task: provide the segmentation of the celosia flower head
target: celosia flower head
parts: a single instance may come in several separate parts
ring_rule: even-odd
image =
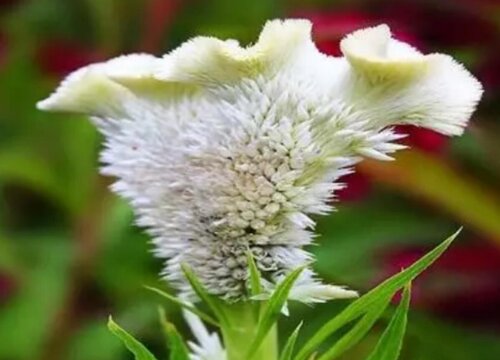
[[[401,148],[395,141],[401,137],[392,130],[395,124],[410,124],[432,129],[446,135],[461,135],[482,93],[481,85],[460,65],[448,56],[440,54],[424,55],[408,45],[393,39],[386,25],[354,32],[341,42],[343,57],[326,56],[318,51],[311,39],[311,24],[303,19],[267,22],[254,46],[242,47],[236,41],[202,37],[191,39],[162,58],[141,54],[125,56],[83,68],[70,75],[53,95],[39,104],[39,109],[88,113],[107,140],[102,155],[103,173],[118,178],[112,189],[129,200],[137,215],[139,225],[147,228],[153,239],[156,254],[165,260],[164,276],[182,292],[189,291],[180,267],[183,262],[190,265],[210,293],[231,301],[248,298],[247,250],[252,252],[266,288],[270,289],[288,272],[311,261],[311,255],[303,249],[312,242],[314,221],[309,216],[327,213],[336,190],[342,186],[337,180],[365,157],[390,161],[389,154]],[[325,301],[330,298],[354,296],[354,292],[319,282],[311,270],[305,270],[291,293],[291,298],[307,302]]]

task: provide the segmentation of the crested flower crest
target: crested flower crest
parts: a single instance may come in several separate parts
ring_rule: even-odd
[[[335,192],[343,186],[337,179],[352,171],[352,166],[366,157],[391,161],[390,154],[404,147],[396,142],[401,136],[392,129],[395,125],[410,124],[431,129],[446,135],[461,135],[481,95],[482,89],[478,81],[449,56],[440,54],[425,55],[408,45],[392,38],[389,28],[384,25],[357,31],[345,38],[340,44],[344,57],[330,57],[319,52],[311,39],[311,23],[304,20],[273,20],[265,24],[257,43],[244,48],[235,41],[203,37],[191,39],[162,58],[144,54],[135,54],[88,66],[71,74],[50,97],[37,105],[42,110],[79,112],[90,115],[106,140],[102,153],[103,173],[117,178],[111,189],[130,201],[136,213],[138,225],[147,228],[152,237],[156,255],[166,260],[163,276],[183,294],[191,293],[180,267],[184,262],[193,269],[209,293],[231,301],[248,299],[247,251],[252,252],[266,289],[271,289],[290,271],[311,261],[311,255],[304,249],[313,239],[314,222],[310,215],[329,213]],[[338,286],[322,284],[311,269],[301,275],[289,297],[306,303],[353,296],[357,293]]]

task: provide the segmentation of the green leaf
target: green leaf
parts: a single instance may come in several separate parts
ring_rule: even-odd
[[[303,322],[301,322],[295,329],[288,339],[282,351],[280,358],[280,360],[291,360],[296,341],[297,338],[300,330],[303,324]]]
[[[360,321],[356,324],[331,347],[322,355],[317,360],[330,360],[336,358],[355,345],[365,336],[382,314],[387,307],[392,297],[389,296],[384,299],[374,304],[366,314],[362,317]]]
[[[498,203],[498,190],[484,182],[479,182],[475,179],[471,179],[470,174],[461,172],[439,157],[434,156],[415,150],[404,152],[400,152],[397,156],[397,161],[391,163],[385,162],[364,161],[360,168],[362,172],[368,174],[371,178],[415,196],[419,199],[423,199],[455,217],[463,223],[469,224],[493,241],[500,239],[500,207]],[[453,191],[443,191],[443,189],[453,189]]]
[[[164,309],[160,307],[159,310],[160,321],[167,338],[168,347],[170,352],[169,360],[189,360],[189,352],[187,347],[182,337],[179,333],[176,328],[172,323],[167,320]]]
[[[155,356],[143,345],[131,335],[128,333],[117,324],[113,321],[112,317],[109,317],[108,324],[108,329],[116,336],[120,339],[130,352],[134,354],[136,360],[156,360]]]
[[[10,148],[2,148],[0,152],[0,180],[25,186],[49,198],[59,205],[63,206],[65,210],[70,210],[71,206],[68,200],[69,195],[66,191],[65,185],[60,183],[57,177],[54,176],[54,172],[43,158],[39,154],[35,154],[28,149],[20,149],[14,147]]]
[[[412,354],[417,359],[461,360],[479,359],[484,360],[498,360],[500,352],[500,343],[497,332],[493,331],[483,331],[479,332],[473,328],[456,326],[456,324],[450,323],[420,312],[412,312],[411,326],[407,327],[407,332],[411,337],[413,341],[418,342],[419,346],[412,348]]]
[[[262,342],[278,318],[284,305],[285,305],[289,294],[295,282],[306,266],[302,266],[291,272],[287,276],[282,282],[280,282],[272,294],[264,310],[261,318],[258,324],[257,332],[251,344],[247,357],[249,360],[256,353]]]
[[[382,335],[374,350],[370,355],[367,360],[397,360],[401,350],[407,322],[407,315],[409,307],[411,295],[411,284],[408,284],[405,288],[402,299],[397,309],[388,326]]]
[[[218,299],[208,293],[198,279],[195,274],[190,267],[186,264],[182,264],[182,269],[185,275],[191,286],[196,293],[200,298],[200,299],[206,303],[215,315],[220,322],[221,326],[225,327],[229,327],[230,323],[229,319],[225,313]]]
[[[374,272],[378,270],[377,260],[375,254],[386,247],[410,244],[418,244],[422,246],[434,246],[435,240],[440,238],[443,234],[454,233],[455,227],[444,217],[426,212],[399,198],[396,199],[389,195],[376,195],[362,202],[343,204],[340,211],[331,216],[319,217],[315,230],[320,236],[317,241],[321,245],[311,249],[316,257],[315,268],[324,278],[336,278],[343,283],[349,284],[354,288],[362,286],[370,281],[373,277]],[[352,225],[360,222],[364,223],[362,227]],[[359,266],[353,267],[353,262]],[[328,241],[334,237],[335,241]]]
[[[310,354],[325,340],[336,331],[347,323],[355,319],[370,310],[371,306],[379,300],[392,295],[421,273],[435,261],[439,258],[442,253],[446,250],[462,229],[460,229],[454,234],[439,245],[408,268],[393,276],[369,292],[352,303],[347,307],[338,315],[322,326],[306,343],[294,360],[304,360]]]
[[[169,294],[159,289],[153,287],[145,286],[145,288],[160,295],[169,301],[193,313],[205,321],[215,326],[219,326],[216,320],[207,314],[200,310],[194,306],[181,300],[176,297]]]
[[[55,233],[44,234],[38,231],[32,235],[18,236],[6,239],[12,247],[16,268],[8,271],[18,283],[17,290],[0,305],[0,359],[11,359],[22,360],[42,358],[42,354],[46,348],[45,344],[50,341],[52,324],[65,305],[66,298],[71,286],[71,270],[70,254],[72,250],[71,243],[67,238]],[[4,270],[0,267],[0,274]]]
[[[123,359],[123,346],[121,342],[117,341],[115,337],[111,336],[105,322],[102,321],[102,318],[96,317],[83,322],[75,331],[74,335],[69,340],[67,346],[67,351],[65,351],[64,360],[118,360]],[[134,322],[134,327],[137,325]]]

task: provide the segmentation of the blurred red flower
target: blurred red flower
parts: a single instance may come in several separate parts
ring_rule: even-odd
[[[7,38],[4,33],[0,32],[0,66],[2,66],[7,56],[8,48],[8,43]]]
[[[478,67],[478,75],[481,81],[487,90],[492,90],[496,90],[500,88],[500,53],[498,53],[497,49],[500,48],[500,40],[495,47],[494,45],[495,50],[488,55],[484,56],[481,62]],[[487,91],[486,91],[486,95],[492,95]]]
[[[377,15],[389,21],[396,21],[411,26],[412,33],[417,33],[419,37],[434,46],[453,46],[457,47],[487,45],[498,36],[497,28],[491,20],[488,10],[484,5],[499,0],[461,0],[460,5],[452,1],[439,3],[423,1],[403,0],[397,2],[391,1],[386,1],[376,8]]]
[[[488,321],[498,321],[500,317],[500,309],[498,305],[500,301],[500,250],[488,244],[474,243],[475,244],[460,245],[456,244],[446,251],[440,259],[414,282],[413,291],[413,298],[414,306],[429,309],[441,314],[458,320],[483,322]],[[384,277],[397,272],[409,266],[425,254],[427,249],[417,248],[401,248],[387,251],[383,257],[384,269]]]
[[[337,12],[320,13],[306,13],[298,14],[300,17],[309,19],[314,24],[313,29],[313,35],[317,46],[320,51],[326,54],[337,56],[341,55],[339,47],[340,40],[347,34],[360,28],[370,26],[371,21],[368,15],[364,13],[352,11],[346,12]]]
[[[57,40],[56,40],[42,44],[37,50],[36,55],[36,61],[42,71],[46,74],[61,77],[81,67],[100,60],[103,60],[103,56],[96,51],[88,49],[76,44],[67,41]]]
[[[293,15],[295,16],[308,19],[313,22],[313,35],[317,46],[319,50],[326,54],[337,56],[341,55],[339,47],[340,40],[346,35],[356,30],[363,28],[377,25],[382,23],[386,23],[390,26],[395,38],[408,43],[414,46],[420,46],[418,38],[398,19],[375,16],[369,13],[361,11],[331,11],[326,13],[312,12],[300,12]]]
[[[178,12],[183,2],[179,0],[149,0],[149,1],[146,7],[146,14],[144,34],[141,46],[142,50],[148,52],[156,52],[159,50],[162,38],[165,36],[166,31]]]
[[[13,278],[4,273],[0,273],[0,304],[4,303],[6,301],[12,296],[14,292],[16,287]]]
[[[21,1],[19,0],[0,0],[0,10],[7,10]]]
[[[358,201],[363,199],[367,197],[370,193],[372,189],[372,181],[369,177],[364,174],[360,172],[355,172],[344,176],[338,181],[345,183],[345,187],[342,189],[336,192],[336,197],[340,202],[353,201]]]
[[[409,125],[403,126],[398,126],[396,131],[408,136],[400,140],[400,143],[407,145],[407,146],[417,148],[426,152],[433,154],[440,154],[444,152],[449,142],[449,138],[441,134],[431,130]]]

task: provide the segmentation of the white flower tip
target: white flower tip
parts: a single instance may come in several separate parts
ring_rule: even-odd
[[[341,42],[340,46],[343,54],[348,60],[353,68],[369,80],[373,82],[384,81],[388,79],[398,79],[403,80],[410,79],[424,72],[426,67],[426,57],[408,44],[398,41],[392,38],[390,28],[384,24],[378,26],[355,31],[344,38]]]
[[[105,117],[108,116],[121,115],[125,112],[124,105],[133,92],[146,93],[153,96],[155,92],[161,94],[166,93],[171,96],[176,92],[181,93],[178,88],[174,88],[172,85],[157,81],[153,76],[162,65],[163,60],[147,54],[132,54],[117,57],[106,62],[93,64],[82,68],[70,74],[48,98],[37,103],[37,108],[44,111],[56,111],[73,112]]]
[[[358,292],[344,288],[346,287],[313,282],[314,283],[295,286],[292,290],[289,299],[300,301],[306,303],[322,303],[330,300],[339,299],[346,299],[355,298],[359,296]]]
[[[38,110],[45,111],[50,111],[54,105],[52,100],[49,96],[49,98],[42,100],[36,103],[36,107]]]
[[[359,293],[357,291],[351,290],[336,286],[330,286],[330,288],[332,288],[330,292],[331,298],[336,299],[346,299],[357,298],[359,297]]]
[[[37,103],[37,108],[44,111],[83,113],[100,116],[105,116],[115,114],[120,107],[120,103],[127,97],[124,93],[125,89],[98,72],[94,71],[93,65],[76,71],[68,76],[55,91],[48,98]]]
[[[164,63],[159,71],[155,75],[156,79],[171,81],[188,82],[205,85],[231,83],[240,79],[278,68],[288,61],[293,61],[295,52],[302,49],[302,45],[313,44],[311,37],[312,24],[307,20],[294,19],[290,20],[270,20],[264,26],[257,42],[253,46],[243,47],[235,40],[222,40],[211,37],[196,37],[186,42],[170,53],[164,56]]]
[[[94,86],[98,80],[88,74],[89,70],[89,66],[78,70],[70,74],[49,97],[37,103],[37,108],[44,111],[57,111],[80,112],[84,112],[85,105],[82,104],[88,101],[89,88]],[[83,101],[79,100],[87,99]]]
[[[117,57],[102,64],[102,69],[101,70],[105,75],[117,80],[130,80],[148,78],[152,78],[154,74],[161,66],[163,61],[160,59],[148,54],[138,53],[136,54],[124,55]]]
[[[226,360],[226,352],[217,333],[209,333],[209,332],[199,317],[189,312],[184,310],[183,314],[191,330],[197,341],[197,343],[190,341],[188,344],[193,353],[189,355],[191,359],[218,360]]]
[[[348,35],[340,42],[340,47],[345,56],[360,57],[375,60],[384,60],[387,56],[388,44],[391,38],[391,33],[390,28],[385,24],[377,26],[358,30]]]
[[[289,44],[311,40],[312,23],[308,20],[304,19],[289,19],[285,20],[277,19],[266,22],[259,37],[258,44],[263,47],[269,47],[279,45],[285,39]]]
[[[363,147],[365,148],[361,148],[357,149],[357,153],[361,155],[362,156],[372,158],[376,160],[385,161],[392,161],[395,159],[394,158],[382,152],[372,148]]]
[[[347,289],[345,287],[333,285],[323,285],[322,289],[321,290],[321,295],[319,294],[321,298],[328,299],[346,299],[355,298],[359,297],[359,296],[358,292],[353,290]]]

